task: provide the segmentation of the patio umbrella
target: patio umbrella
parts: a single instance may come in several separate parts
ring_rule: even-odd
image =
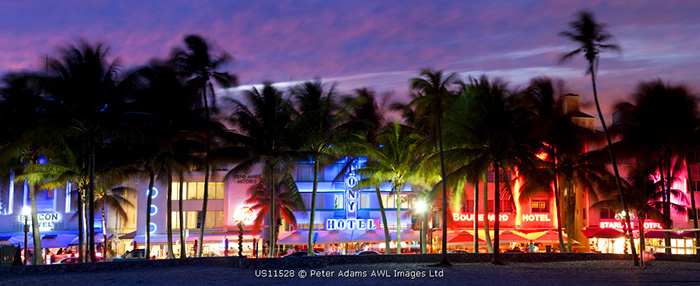
[[[531,240],[543,243],[558,243],[559,241],[558,231],[549,230],[548,231],[542,232],[532,233],[528,235],[528,236]],[[566,234],[562,233],[562,237],[564,241],[564,243],[566,243],[568,238]]]
[[[401,234],[401,241],[420,241],[420,231],[412,230],[403,230]],[[395,231],[390,234],[392,242],[393,241],[395,241],[397,237],[397,231],[396,233]]]
[[[462,232],[451,234],[453,235],[448,235],[447,245],[454,245],[473,244],[474,242],[474,236],[468,232],[466,231],[460,231]],[[481,242],[485,242],[484,240],[480,239],[478,240]]]
[[[303,245],[308,243],[308,231],[302,231],[296,230],[298,231],[286,232],[287,234],[284,238],[280,239],[278,239],[277,244],[282,245]],[[318,236],[318,232],[314,232],[314,242],[315,242]]]
[[[352,239],[353,242],[357,242],[376,243],[385,242],[385,236],[382,230],[381,234],[375,230],[368,230],[363,233],[359,233],[355,236]]]
[[[323,231],[317,236],[319,236],[316,241],[316,243],[321,244],[329,244],[348,243],[352,242],[350,236],[343,233],[339,231]]]
[[[649,232],[645,232],[645,239],[661,239],[665,238],[665,231],[647,231]],[[680,239],[684,238],[682,233],[678,233],[674,231],[670,231],[670,237],[676,239]],[[691,237],[693,236],[692,232],[689,233],[691,233]]]
[[[517,233],[507,230],[502,232],[499,236],[499,242],[502,243],[512,243],[525,242],[529,242],[530,240],[526,235]]]
[[[620,231],[616,229],[608,228],[589,228],[587,229],[582,231],[584,235],[588,238],[594,237],[595,238],[609,238],[613,239],[618,238],[622,238],[626,235]]]

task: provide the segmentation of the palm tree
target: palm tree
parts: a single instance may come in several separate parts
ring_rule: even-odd
[[[580,11],[578,14],[578,20],[570,23],[569,24],[571,30],[562,32],[561,35],[581,45],[580,47],[562,57],[560,62],[567,61],[580,54],[584,54],[584,56],[588,62],[588,68],[586,73],[591,75],[591,79],[596,109],[604,131],[609,149],[608,149],[615,177],[616,184],[622,201],[622,205],[626,215],[625,219],[629,226],[631,221],[629,215],[628,209],[622,194],[622,190],[621,179],[612,146],[612,142],[601,110],[598,98],[596,84],[596,72],[598,65],[599,53],[606,50],[617,51],[621,50],[618,45],[607,42],[613,38],[605,29],[607,25],[596,22],[591,12],[587,11]],[[635,267],[639,265],[638,258],[633,244],[631,248]],[[632,229],[628,229],[627,234],[630,240],[633,241]]]
[[[109,207],[116,212],[116,214],[123,219],[127,219],[127,215],[123,207],[134,205],[124,197],[130,192],[135,191],[135,190],[125,187],[104,188],[100,187],[95,194],[96,201],[93,205],[99,206],[101,210],[101,220],[103,235],[103,257],[106,258],[108,247],[107,248],[106,222],[107,218],[106,217],[105,206]]]
[[[289,171],[289,166],[282,166],[281,169],[266,168],[264,172],[277,172],[280,176],[274,176],[271,174],[266,174],[260,179],[258,183],[252,186],[248,190],[249,198],[244,202],[247,204],[252,204],[251,208],[257,211],[257,216],[254,221],[253,232],[257,233],[260,230],[267,215],[274,213],[275,215],[270,217],[283,218],[296,229],[296,219],[293,213],[295,211],[306,211],[303,200],[298,190],[293,177]],[[270,249],[270,257],[274,256],[275,243],[277,238],[276,236],[271,240]],[[275,221],[270,221],[270,229],[276,229],[280,225]],[[268,185],[271,181],[266,178],[276,178],[273,186]],[[271,231],[272,235],[276,235],[277,231]]]
[[[335,95],[336,97],[335,85],[326,90],[320,79],[303,83],[296,86],[291,89],[291,94],[296,100],[299,112],[299,116],[294,124],[302,137],[304,148],[313,162],[313,183],[311,201],[311,210],[309,224],[308,245],[308,249],[313,249],[313,236],[315,221],[317,189],[318,183],[319,167],[332,163],[337,160],[336,154],[344,140],[338,140],[342,135],[337,128],[341,123],[338,111],[339,107],[336,102]],[[314,256],[314,251],[308,251],[308,256]]]
[[[653,178],[656,170],[656,166],[645,165],[642,163],[637,163],[633,168],[629,170],[628,179],[625,183],[625,190],[624,195],[626,200],[634,211],[639,223],[640,253],[645,249],[644,226],[644,221],[649,218],[659,221],[667,228],[672,222],[670,218],[661,211],[668,205],[681,212],[685,210],[683,206],[678,204],[665,202],[664,199],[666,192],[663,181],[654,182]],[[591,207],[597,207],[606,205],[620,208],[620,197],[616,197],[598,202]],[[670,191],[674,197],[680,198],[684,198],[683,193],[675,188]]]
[[[263,165],[266,183],[259,185],[265,187],[275,186],[279,180],[277,176],[280,170],[294,162],[302,160],[306,157],[302,153],[294,151],[298,149],[293,139],[295,130],[290,127],[297,113],[289,99],[285,98],[282,92],[273,87],[271,83],[266,83],[260,92],[256,87],[243,94],[247,101],[231,100],[234,110],[230,120],[232,125],[237,127],[237,133],[229,134],[227,140],[231,146],[220,148],[215,155],[239,164],[226,174],[226,178],[233,175],[249,169],[260,163]],[[275,249],[276,239],[276,231],[274,226],[277,216],[277,212],[269,212],[269,236],[271,249]],[[270,195],[268,209],[275,209],[277,196]],[[271,258],[274,251],[270,251]],[[268,194],[274,193],[268,190]]]
[[[419,94],[408,104],[414,108],[416,118],[421,118],[416,127],[419,131],[426,131],[433,140],[433,142],[437,141],[440,158],[441,174],[443,181],[446,176],[442,139],[442,126],[441,122],[445,111],[457,97],[450,87],[458,81],[457,76],[454,72],[443,77],[443,72],[426,68],[421,71],[421,78],[412,78],[410,88]],[[442,258],[439,265],[446,266],[452,266],[447,257],[447,186],[443,182],[442,186],[443,192],[442,211],[443,209],[442,220],[443,238],[442,245]]]
[[[663,214],[670,218],[671,214],[670,195],[670,190],[675,171],[680,171],[680,159],[697,148],[694,137],[698,125],[697,106],[697,100],[688,90],[685,86],[666,84],[659,80],[640,83],[634,94],[634,102],[623,102],[616,106],[619,120],[610,128],[616,133],[622,135],[622,140],[614,145],[621,150],[633,152],[625,155],[647,165],[657,166],[663,182],[665,181],[665,190]],[[666,235],[666,246],[670,247],[670,235]],[[676,167],[672,163],[674,159],[678,162]],[[666,248],[667,254],[671,248]]]
[[[92,261],[96,261],[94,246],[94,191],[96,151],[109,141],[110,137],[118,130],[123,104],[116,82],[118,61],[108,62],[107,57],[109,49],[101,44],[92,44],[85,42],[81,42],[76,46],[70,46],[62,50],[60,59],[48,58],[48,75],[43,80],[44,92],[60,103],[61,113],[56,120],[61,122],[63,133],[78,137],[84,142],[84,157],[88,171],[88,181],[87,198],[89,213],[87,217],[88,233],[88,255]]]
[[[355,90],[354,96],[346,96],[342,100],[345,107],[341,112],[347,113],[347,120],[338,128],[352,135],[357,135],[361,138],[361,142],[347,139],[344,145],[349,145],[348,150],[354,150],[347,155],[356,156],[366,156],[366,149],[373,150],[377,150],[380,145],[377,141],[377,136],[384,127],[385,123],[384,113],[387,109],[387,103],[390,97],[386,94],[381,103],[377,103],[375,93],[367,88],[361,88]],[[379,205],[385,237],[385,246],[390,245],[391,238],[390,237],[384,203],[381,195],[380,186],[383,182],[377,181],[374,185],[368,187],[374,187],[377,200]],[[354,190],[358,190],[362,183],[355,187]],[[351,159],[347,161],[355,161]]]
[[[461,181],[465,178],[470,181],[476,181],[488,171],[489,166],[493,167],[495,189],[494,202],[495,218],[500,216],[500,198],[510,196],[510,183],[502,187],[501,182],[507,170],[517,167],[521,170],[529,170],[534,169],[536,159],[534,150],[539,150],[540,143],[527,137],[532,128],[533,111],[522,103],[523,97],[509,91],[505,82],[498,80],[491,82],[483,75],[479,80],[472,78],[453,107],[448,111],[450,142],[462,141],[469,143],[445,152],[455,163],[454,171],[449,174],[444,181],[448,183]],[[500,227],[498,218],[494,223],[493,264],[501,264],[498,233]]]
[[[379,145],[379,148],[367,150],[366,155],[368,159],[365,167],[359,169],[358,172],[364,178],[359,181],[357,188],[361,188],[373,186],[377,187],[381,184],[387,182],[391,182],[391,192],[395,197],[397,225],[397,254],[401,254],[400,242],[401,224],[401,204],[405,201],[402,196],[402,192],[405,186],[413,181],[418,181],[417,172],[420,160],[418,150],[418,144],[421,138],[417,134],[413,133],[408,128],[401,126],[399,123],[395,122],[386,127],[377,137],[376,141]],[[385,226],[385,235],[387,231]]]
[[[202,211],[202,222],[200,226],[199,241],[203,241],[208,201],[208,186],[210,171],[209,153],[211,149],[211,136],[209,98],[210,96],[212,100],[212,107],[216,106],[214,87],[212,81],[216,82],[220,86],[226,88],[237,84],[237,77],[226,72],[218,72],[217,69],[232,59],[227,53],[221,52],[217,57],[212,57],[209,51],[210,47],[199,35],[189,35],[184,38],[188,51],[184,51],[177,49],[173,52],[173,60],[179,67],[181,71],[188,79],[187,83],[195,92],[197,97],[203,104],[207,124],[206,135],[205,174],[204,189]],[[203,243],[199,243],[197,251],[197,258],[202,256]]]

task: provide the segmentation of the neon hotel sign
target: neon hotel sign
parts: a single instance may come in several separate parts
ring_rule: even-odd
[[[620,221],[600,221],[600,228],[606,228],[623,229],[624,227],[624,223]],[[663,229],[663,228],[660,223],[652,221],[648,221],[644,222],[644,228],[647,229]],[[632,221],[631,222],[630,221],[632,230],[633,229],[637,229],[638,228],[638,224],[636,222]]]
[[[522,214],[521,218],[523,222],[547,222],[551,221],[548,214]],[[466,222],[474,221],[474,214],[469,214],[453,213],[453,221],[468,221]],[[510,219],[510,214],[499,214],[499,221],[504,222]],[[495,221],[495,214],[488,214],[487,219],[490,221]],[[483,214],[478,214],[477,217],[478,221],[483,222],[485,218]]]

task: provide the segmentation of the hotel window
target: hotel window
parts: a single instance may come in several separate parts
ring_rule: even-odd
[[[360,209],[361,209],[371,208],[370,201],[370,196],[372,196],[376,197],[376,194],[368,193],[360,193]],[[378,204],[377,207],[378,209]]]
[[[342,194],[335,194],[334,197],[334,208],[337,209],[343,209],[344,207],[344,198]]]
[[[206,228],[221,227],[224,223],[223,211],[207,211],[206,222]],[[197,229],[197,220],[199,211],[187,211],[183,214],[185,221],[185,229]],[[171,214],[172,216],[173,228],[175,229],[179,228],[179,216],[177,211],[173,211]]]
[[[296,166],[296,180],[299,181],[313,181],[313,165],[309,164],[300,164]]]
[[[204,182],[185,182],[183,185],[183,197],[189,200],[200,200],[204,199]],[[208,193],[208,199],[224,199],[224,193],[225,191],[223,182],[209,182]],[[172,183],[173,200],[177,200],[179,197],[179,183]]]
[[[695,216],[694,217],[693,209],[691,208],[687,208],[686,213],[687,211],[688,221],[694,220]],[[700,210],[698,209],[696,209],[696,211],[699,215],[700,214]]]
[[[534,213],[538,213],[549,212],[549,200],[532,200],[531,203],[531,212]]]
[[[600,219],[615,219],[615,215],[616,213],[614,209],[605,207],[600,207]]]
[[[488,207],[488,212],[492,212],[496,211],[494,209],[495,204],[494,200],[489,200],[487,201]]]
[[[223,211],[207,211],[206,224],[206,228],[218,227],[223,226]]]
[[[386,195],[382,194],[382,198],[384,202],[386,208],[396,208],[396,195],[394,194],[390,195]],[[409,204],[408,203],[407,195],[402,193],[401,198],[402,196],[401,203],[401,208],[404,209],[408,208]]]
[[[500,203],[500,211],[503,212],[511,212],[513,211],[512,202],[511,200],[501,200]]]

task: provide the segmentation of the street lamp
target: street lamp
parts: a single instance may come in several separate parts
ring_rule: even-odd
[[[424,235],[427,228],[427,221],[426,217],[427,205],[425,201],[421,200],[417,201],[414,207],[416,211],[420,214],[421,214],[423,222],[420,231],[420,245],[421,253],[424,254],[426,253],[426,243]]]
[[[31,208],[28,206],[24,206],[21,212],[24,217],[24,247],[25,245],[24,252],[24,256],[25,260],[24,261],[24,265],[28,264],[27,263],[28,255],[28,230],[29,232],[28,218],[31,212]]]
[[[248,206],[244,206],[234,212],[234,220],[237,224],[239,229],[238,246],[238,256],[243,257],[242,253],[243,233],[243,224],[248,223],[252,220],[253,216],[253,210]]]

